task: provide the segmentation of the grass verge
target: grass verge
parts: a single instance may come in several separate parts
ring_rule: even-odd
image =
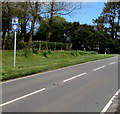
[[[35,52],[35,53],[32,51],[23,50],[25,51],[17,51],[16,66],[16,68],[13,68],[13,51],[5,51],[1,52],[2,54],[2,81],[8,80],[21,77],[26,76],[33,74],[42,72],[56,69],[69,66],[72,65],[83,63],[85,62],[97,60],[112,57],[116,55],[106,54],[97,54],[96,52],[92,52],[74,51],[47,51],[49,52],[41,51]]]

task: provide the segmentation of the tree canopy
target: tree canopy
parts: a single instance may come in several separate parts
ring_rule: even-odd
[[[64,15],[67,15],[76,10],[81,8],[81,3],[58,2],[54,0],[52,0],[52,2],[18,2],[20,3],[14,2],[2,2],[2,36],[3,44],[2,48],[5,49],[13,49],[13,42],[14,40],[13,33],[11,30],[11,20],[14,16],[19,18],[19,30],[17,33],[17,43],[20,44],[19,47],[22,47],[25,42],[26,42],[30,43],[35,41],[54,42],[60,42],[57,44],[62,45],[59,43],[67,43],[71,45],[72,43],[72,48],[70,49],[76,50],[80,50],[97,51],[100,53],[120,53],[120,2],[109,2],[105,3],[105,5],[102,12],[101,12],[100,16],[93,20],[94,24],[95,25],[80,24],[80,22],[67,22],[65,18],[61,17]]]
[[[94,21],[96,24],[97,22],[98,27],[104,27],[105,30],[105,27],[110,34],[113,39],[118,39],[120,36],[120,1],[118,2],[109,2],[105,3],[105,7],[104,7],[102,12],[99,17],[95,20]]]

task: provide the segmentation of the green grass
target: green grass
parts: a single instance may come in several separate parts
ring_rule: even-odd
[[[13,51],[6,51],[0,52],[0,55],[2,52],[2,81],[8,80],[10,79],[17,78],[33,74],[46,71],[60,68],[65,67],[72,65],[78,64],[90,61],[102,59],[115,56],[115,55],[106,54],[108,55],[100,54],[98,54],[94,52],[90,52],[74,51],[47,51],[49,52],[41,51],[29,51],[25,50],[23,51],[17,51],[16,66],[16,68],[13,68]]]

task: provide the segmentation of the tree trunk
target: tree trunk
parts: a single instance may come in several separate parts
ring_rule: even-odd
[[[38,2],[36,2],[34,8],[33,12],[32,13],[33,19],[31,23],[31,27],[29,39],[29,42],[31,42],[33,38],[34,28],[35,22],[37,17],[38,7]]]
[[[48,36],[48,40],[52,39],[51,38],[52,30],[53,18],[54,13],[53,15],[54,8],[53,10],[54,6],[54,2],[53,0],[51,4],[50,15],[49,25]]]
[[[34,29],[35,19],[35,17],[32,21],[30,33],[29,40],[29,42],[32,42]]]
[[[21,24],[21,40],[24,41],[25,40],[26,30],[26,16],[25,16],[20,20],[22,21]]]

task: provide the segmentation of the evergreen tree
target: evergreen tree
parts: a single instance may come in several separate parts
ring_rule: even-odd
[[[95,20],[94,19],[94,23],[97,23],[97,26],[100,30],[100,28],[103,29],[106,27],[108,31],[108,33],[110,33],[112,38],[115,39],[119,38],[120,36],[120,1],[118,2],[109,2],[105,3],[105,7],[104,7],[102,12],[99,17]]]

